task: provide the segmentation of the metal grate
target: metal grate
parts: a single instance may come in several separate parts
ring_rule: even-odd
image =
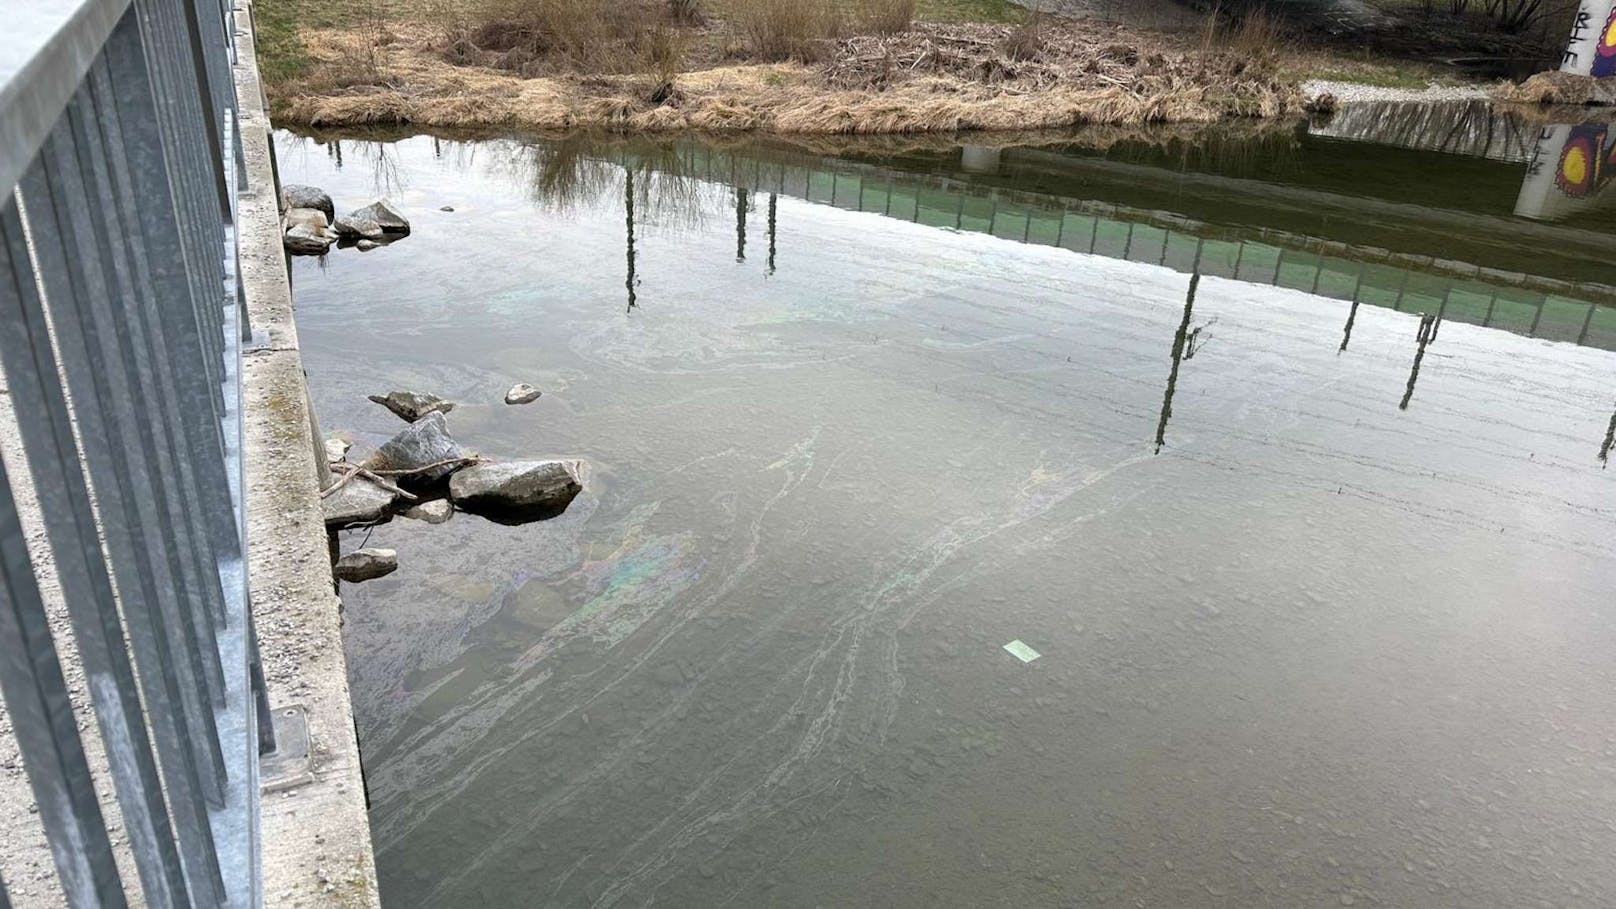
[[[248,329],[235,276],[235,191],[242,186],[232,73],[233,31],[221,0],[0,0],[0,162],[0,358],[47,537],[139,880],[121,881],[3,462],[0,466],[0,686],[69,906],[185,906],[251,906],[260,903],[257,844],[259,721],[266,713],[247,599],[241,436],[241,342]]]

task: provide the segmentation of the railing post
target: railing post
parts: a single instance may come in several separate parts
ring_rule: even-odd
[[[208,0],[41,0],[14,32],[0,32],[0,354],[36,499],[116,791],[144,906],[255,906],[261,902],[257,835],[258,751],[274,735],[247,602],[240,349],[248,331],[236,263],[236,192],[245,185],[231,61],[235,58],[232,9]],[[70,907],[118,907],[127,901],[101,808],[16,510],[11,476],[0,463],[0,683]],[[0,883],[0,909],[10,904]]]

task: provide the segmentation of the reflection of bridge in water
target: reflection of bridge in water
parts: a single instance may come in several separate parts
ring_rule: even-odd
[[[782,195],[852,211],[878,214],[939,228],[982,233],[1005,239],[1291,289],[1350,302],[1416,313],[1437,313],[1444,319],[1503,329],[1525,335],[1616,351],[1616,287],[1594,282],[1579,283],[1419,253],[1403,252],[1278,228],[1217,224],[1168,211],[996,186],[973,178],[971,173],[1012,163],[1147,171],[1151,168],[1094,159],[1078,159],[1034,149],[966,149],[959,174],[910,172],[883,165],[789,153],[764,156],[692,145],[681,148],[678,173],[756,193]],[[1495,245],[1506,232],[1518,229],[1536,242],[1588,248],[1616,247],[1616,240],[1586,231],[1459,212],[1436,212],[1432,227],[1393,203],[1351,199],[1338,194],[1193,174],[1188,179],[1219,183],[1224,192],[1276,192],[1295,209],[1317,196],[1323,205],[1362,206],[1365,219],[1402,218],[1401,233],[1426,233],[1439,244],[1461,224],[1483,222]],[[1516,264],[1531,259],[1517,250]]]

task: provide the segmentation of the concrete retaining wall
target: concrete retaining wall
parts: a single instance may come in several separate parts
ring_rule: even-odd
[[[240,197],[241,273],[253,329],[262,344],[244,356],[249,563],[252,598],[272,704],[277,713],[301,709],[307,720],[309,755],[305,771],[280,780],[267,779],[262,814],[264,898],[267,906],[378,907],[380,903],[341,633],[341,604],[333,590],[327,538],[319,500],[320,465],[282,243],[270,124],[254,55],[251,2],[240,0],[234,5],[240,58],[235,72],[249,190]]]

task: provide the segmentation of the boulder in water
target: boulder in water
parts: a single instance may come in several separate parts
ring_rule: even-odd
[[[331,198],[325,191],[313,186],[298,184],[285,184],[281,190],[281,200],[283,209],[293,209],[302,208],[315,209],[323,212],[328,219],[334,218],[334,206]]]
[[[452,437],[444,413],[434,411],[414,422],[378,449],[366,461],[364,466],[376,472],[394,472],[387,475],[401,486],[423,486],[439,480],[460,468],[459,459],[466,458],[466,453]]]
[[[354,210],[347,215],[347,219],[352,221],[367,220],[375,222],[384,232],[406,234],[411,230],[409,222],[388,199],[379,199],[364,207]]]
[[[349,216],[343,216],[335,219],[332,226],[338,237],[347,240],[354,240],[365,239],[374,241],[383,237],[385,232],[379,223],[372,219]]]
[[[443,499],[434,499],[416,505],[402,512],[402,517],[423,521],[429,524],[441,524],[447,522],[452,517],[453,507],[449,500]]]
[[[555,460],[527,461],[475,464],[457,472],[450,478],[449,493],[456,507],[492,518],[517,523],[551,517],[562,513],[582,488],[576,462]]]
[[[390,519],[390,509],[396,498],[395,493],[362,476],[349,478],[339,489],[320,500],[327,529],[339,529],[350,526],[381,523]]]
[[[541,397],[542,392],[530,384],[526,383],[518,383],[510,388],[506,394],[504,400],[507,405],[517,405],[529,403]]]
[[[323,255],[327,253],[334,240],[330,237],[304,226],[296,226],[287,231],[282,239],[285,249],[295,255]]]
[[[355,583],[381,577],[391,573],[398,567],[396,550],[380,548],[363,548],[342,557],[334,564],[333,573],[338,580]]]
[[[412,423],[431,413],[448,413],[454,409],[455,403],[432,394],[403,390],[395,390],[383,395],[369,395],[368,399],[385,407],[401,418]]]
[[[324,212],[313,208],[294,208],[288,210],[284,218],[284,228],[288,231],[294,228],[303,227],[316,234],[322,236],[330,236],[330,222]]]

